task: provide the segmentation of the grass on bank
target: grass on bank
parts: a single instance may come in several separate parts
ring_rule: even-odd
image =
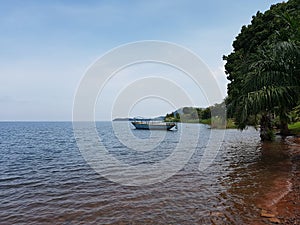
[[[224,120],[223,122],[221,118],[215,118],[211,119],[212,118],[208,119],[200,120],[200,123],[206,124],[211,126],[211,128],[222,129],[224,129]],[[237,128],[233,120],[234,119],[228,118],[226,122],[226,129],[232,129]]]
[[[208,119],[200,119],[202,120],[194,119],[183,119],[179,122],[186,123],[199,123],[209,125],[212,127],[210,128],[223,129],[224,129],[224,121],[220,118],[210,118]],[[233,120],[234,119],[228,118],[226,122],[226,129],[231,129],[236,128],[236,126]]]
[[[300,135],[300,121],[293,124],[291,124],[287,127],[290,129],[291,133],[295,134]]]
[[[212,128],[224,128],[220,119],[218,118],[214,118],[212,123],[211,118],[210,119],[200,120],[200,123],[207,124],[207,125],[211,125]],[[292,124],[289,124],[288,127],[293,134],[300,135],[300,121]],[[238,127],[235,124],[233,119],[229,118],[228,117],[226,124],[226,129],[235,129]]]
[[[204,124],[209,125],[212,127],[210,128],[224,129],[224,124],[220,118],[213,118],[213,121],[211,118],[207,119],[203,119],[199,120],[198,119],[182,118],[181,120],[177,121],[170,119],[172,120],[165,120],[168,122],[173,122],[171,121],[186,123],[200,123]],[[292,134],[300,135],[300,121],[292,124],[291,124],[288,126]],[[237,127],[235,124],[233,119],[232,118],[228,118],[226,122],[226,129],[236,129]]]

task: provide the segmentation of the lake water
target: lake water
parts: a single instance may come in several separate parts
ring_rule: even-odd
[[[199,170],[199,164],[204,153],[211,130],[204,125],[196,124],[182,124],[176,132],[131,130],[129,136],[120,141],[120,133],[127,122],[112,123],[108,122],[97,122],[97,129],[100,138],[108,153],[121,162],[130,166],[153,165],[171,156],[173,151],[181,140],[183,127],[186,135],[191,140],[197,140],[197,146],[191,146],[190,141],[186,141],[182,151],[194,148],[191,156],[178,172],[170,177],[148,185],[128,186],[110,180],[109,174],[99,174],[86,162],[81,152],[78,148],[73,134],[72,123],[68,122],[0,122],[0,224],[246,224],[260,220],[260,207],[267,203],[263,201],[268,192],[272,187],[272,180],[286,177],[290,169],[285,154],[281,153],[285,146],[279,143],[265,146],[260,143],[258,131],[251,128],[243,132],[235,130],[226,130],[225,136],[219,151],[211,165],[205,170]],[[85,147],[96,145],[87,139]],[[176,164],[182,163],[180,155],[176,159]],[[121,178],[127,175],[116,169]],[[138,140],[145,141],[143,146]],[[199,132],[194,133],[196,127]]]

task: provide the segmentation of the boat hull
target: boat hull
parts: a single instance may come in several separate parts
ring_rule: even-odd
[[[149,130],[170,130],[177,125],[174,123],[152,123],[136,122],[132,122],[132,123],[135,127],[136,129]]]

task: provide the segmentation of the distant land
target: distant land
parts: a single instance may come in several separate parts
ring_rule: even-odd
[[[168,114],[168,113],[164,116],[160,116],[152,118],[146,117],[140,117],[140,116],[132,118],[128,117],[122,118],[116,118],[112,120],[115,121],[132,121],[141,119],[146,120],[162,121],[175,122],[182,122],[180,121],[189,122],[199,122],[199,119],[206,119],[210,118],[210,108],[206,108],[188,107],[182,107]]]
[[[117,118],[113,119],[113,121],[133,121],[133,119],[131,118]]]
[[[113,119],[114,123],[116,121],[132,121],[141,119],[146,120],[152,120],[159,121],[163,121],[165,120],[165,116],[158,116],[160,117],[150,118],[144,118],[140,117],[134,118],[117,118]]]
[[[145,118],[141,117],[129,118],[116,118],[112,121],[127,121],[142,120],[163,121],[167,122],[190,123],[200,123],[210,125],[211,128],[216,128],[220,129],[227,128],[236,128],[233,118],[223,118],[222,116],[225,112],[225,107],[226,107],[224,102],[206,108],[192,107],[183,107],[176,110],[174,112],[168,113],[164,116],[161,116],[153,118]],[[213,110],[215,114],[219,115],[221,116],[217,116],[211,117],[211,111]]]

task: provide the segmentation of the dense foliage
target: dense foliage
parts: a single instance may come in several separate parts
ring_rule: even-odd
[[[228,116],[234,118],[239,128],[243,129],[250,123],[260,123],[261,140],[271,140],[273,136],[273,130],[275,119],[279,119],[281,133],[285,135],[289,133],[288,126],[291,113],[299,105],[300,95],[300,75],[299,71],[300,65],[300,0],[291,0],[285,3],[281,3],[271,6],[270,10],[263,13],[258,12],[253,18],[250,25],[242,27],[241,32],[233,43],[233,52],[227,56],[222,57],[227,61],[225,67],[227,75],[227,79],[231,82],[228,86],[228,98],[225,100],[228,108]]]
[[[165,117],[165,121],[170,122],[170,121],[174,122],[193,123],[202,123],[210,125],[211,128],[234,128],[235,126],[232,120],[226,120],[226,107],[225,102],[222,102],[222,103],[211,106],[206,108],[190,107],[184,107],[166,115]]]
[[[191,122],[198,123],[202,121],[200,120],[203,120],[211,118],[211,111],[209,107],[207,108],[188,107],[184,107],[166,115],[165,118],[166,121],[183,122]]]

